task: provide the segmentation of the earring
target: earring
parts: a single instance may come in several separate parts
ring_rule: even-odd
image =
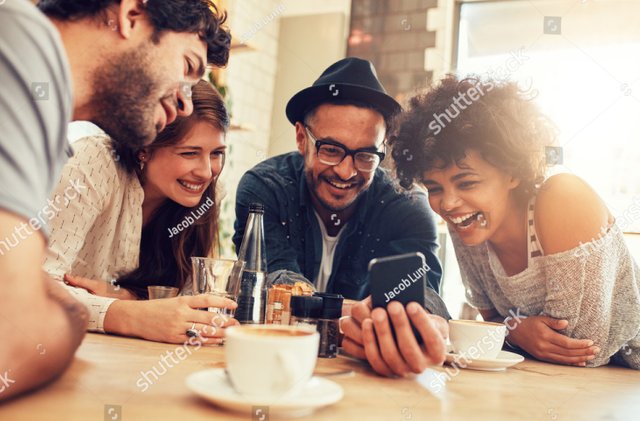
[[[144,168],[145,164],[146,155],[141,153],[139,156],[139,164],[140,170],[141,172]]]
[[[140,161],[139,165],[140,169],[141,172],[144,169],[145,163],[144,161]]]

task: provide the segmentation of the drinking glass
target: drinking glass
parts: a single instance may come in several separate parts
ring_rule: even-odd
[[[179,292],[179,288],[164,286],[148,286],[148,296],[149,300],[156,299],[172,298],[177,296]]]
[[[230,299],[236,302],[239,293],[240,283],[240,277],[238,276],[242,271],[245,262],[231,259],[218,259],[202,257],[192,257],[192,286],[194,295],[203,294],[210,294]],[[202,309],[232,317],[234,316],[234,310],[222,308],[211,307]]]

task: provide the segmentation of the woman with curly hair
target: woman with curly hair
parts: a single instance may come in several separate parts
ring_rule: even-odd
[[[605,204],[586,183],[574,175],[560,174],[544,179],[545,151],[554,141],[554,128],[532,102],[524,97],[515,84],[469,78],[460,80],[449,75],[432,89],[411,98],[408,110],[400,116],[397,130],[391,141],[397,174],[403,187],[410,188],[416,181],[428,189],[430,206],[446,221],[451,235],[469,303],[478,309],[484,320],[506,323],[509,331],[508,342],[541,360],[562,364],[594,367],[614,362],[640,370],[640,287],[639,270],[624,242],[623,235]]]

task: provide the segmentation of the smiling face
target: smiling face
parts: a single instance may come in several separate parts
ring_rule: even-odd
[[[95,74],[93,81],[93,94],[90,102],[93,113],[91,120],[103,129],[117,142],[126,142],[135,146],[140,146],[150,143],[165,126],[175,120],[178,115],[188,116],[193,109],[190,97],[190,86],[197,82],[203,73],[207,50],[206,44],[197,34],[187,33],[165,32],[156,43],[148,40],[137,46],[108,58]]]
[[[459,235],[462,241],[467,245],[476,245],[489,240],[500,231],[509,213],[517,209],[512,191],[518,186],[519,181],[484,160],[476,150],[467,150],[464,158],[457,165],[453,164],[443,169],[434,169],[423,172],[423,183],[428,190],[431,208],[441,216]]]
[[[193,207],[198,205],[206,188],[217,178],[223,167],[226,147],[223,132],[204,122],[196,122],[180,143],[155,150],[146,162],[143,177],[143,187],[145,194],[145,203],[151,203],[156,207],[167,198],[185,207]]]
[[[343,211],[353,205],[361,194],[370,186],[376,171],[366,172],[357,171],[354,166],[353,157],[347,156],[340,164],[333,166],[324,164],[318,160],[314,143],[307,134],[304,125],[298,121],[296,125],[296,136],[298,149],[305,158],[305,176],[307,184],[314,206],[318,212],[326,211],[333,212]],[[382,115],[371,109],[362,108],[351,105],[322,104],[315,111],[314,115],[308,122],[309,129],[318,140],[329,140],[340,144],[352,150],[375,147],[380,149],[385,137],[385,124]]]

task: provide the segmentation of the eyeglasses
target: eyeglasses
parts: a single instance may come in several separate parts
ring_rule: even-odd
[[[330,140],[318,140],[311,132],[309,127],[305,125],[305,129],[308,135],[315,145],[318,159],[322,164],[334,166],[339,164],[348,156],[352,156],[355,169],[362,172],[370,172],[374,171],[385,157],[385,152],[379,152],[376,147],[371,147],[352,150],[337,142]]]

